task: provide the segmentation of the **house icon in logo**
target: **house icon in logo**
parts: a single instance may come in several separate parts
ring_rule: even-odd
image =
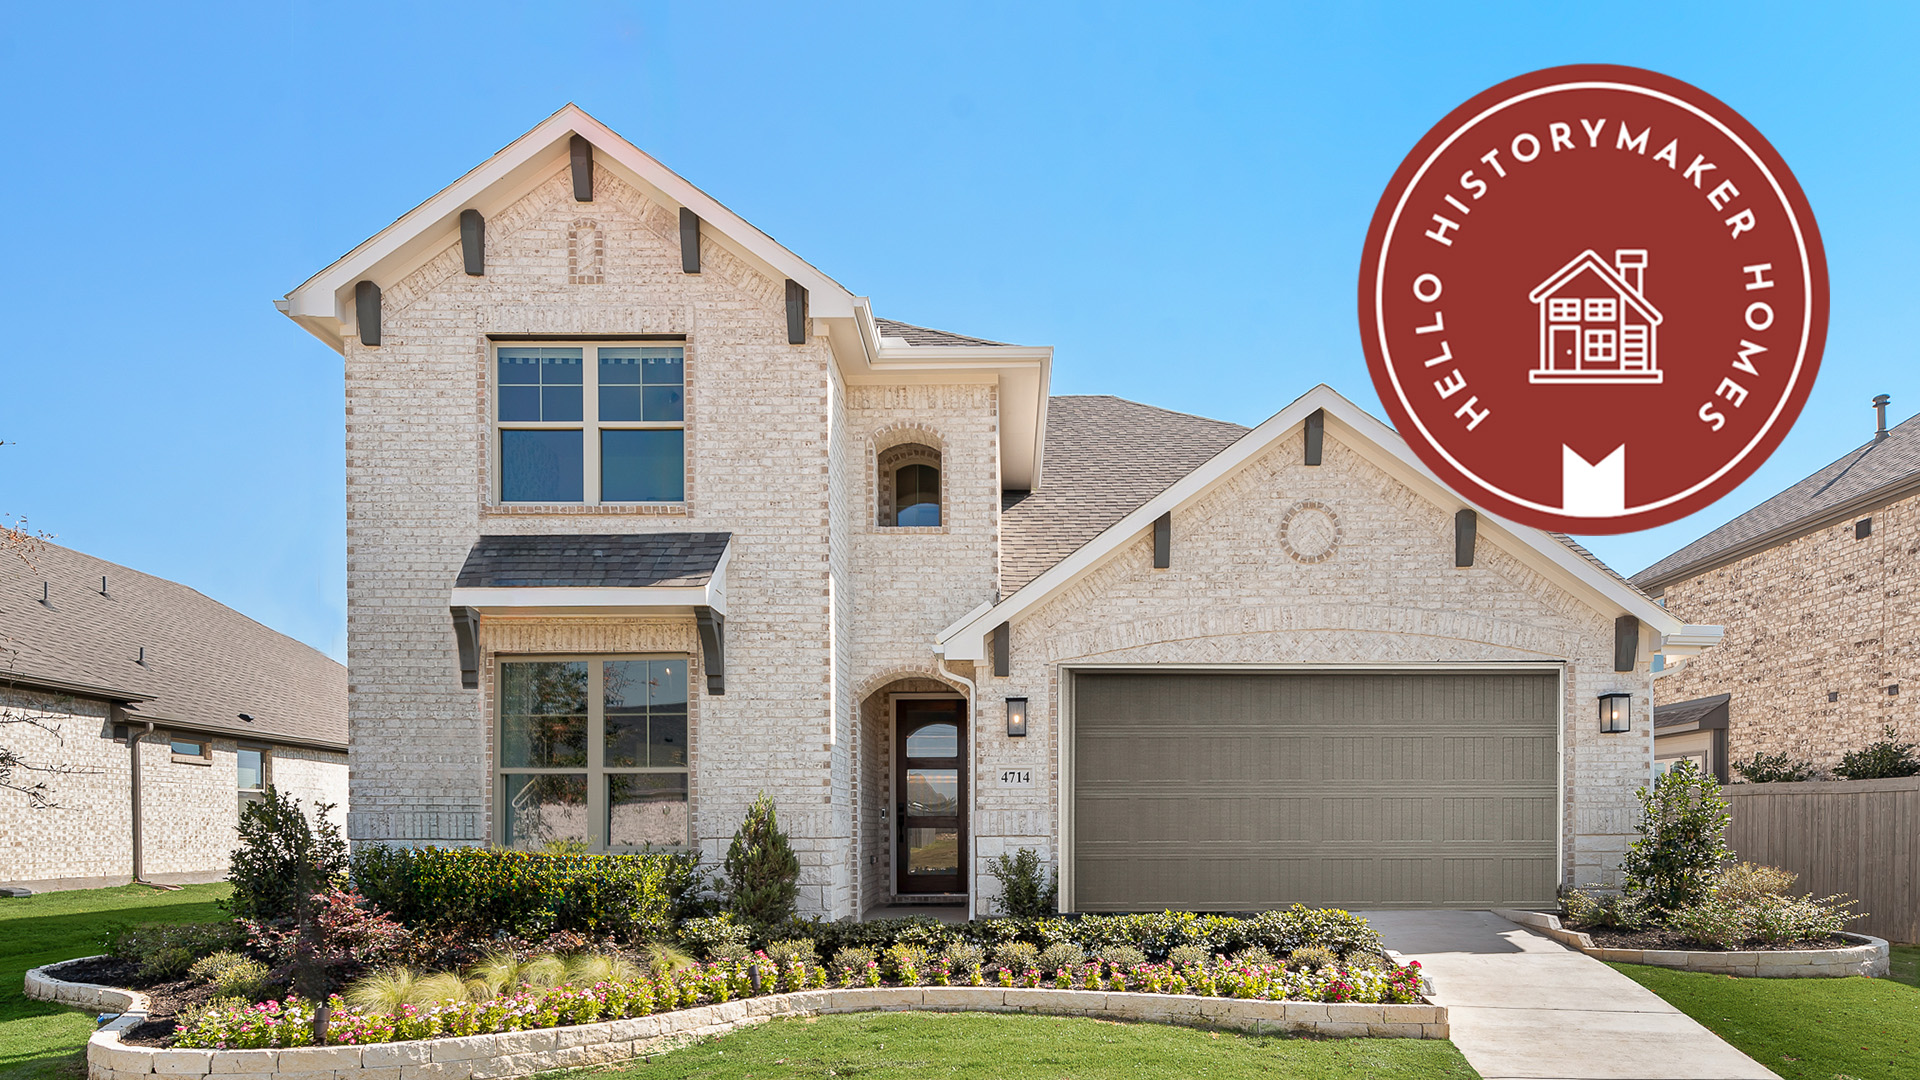
[[[1528,373],[1530,383],[1612,384],[1617,383],[1661,383],[1663,374],[1657,363],[1657,330],[1663,315],[1642,296],[1649,253],[1644,249],[1616,249],[1613,265],[1589,248],[1539,284],[1528,296],[1539,310],[1539,356],[1537,368]]]

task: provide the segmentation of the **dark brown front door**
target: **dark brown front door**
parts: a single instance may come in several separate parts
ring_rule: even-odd
[[[896,704],[897,866],[897,892],[904,894],[964,893],[966,758],[964,701],[957,700],[897,699]]]

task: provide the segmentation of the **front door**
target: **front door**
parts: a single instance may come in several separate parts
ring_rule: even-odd
[[[896,890],[902,894],[964,894],[966,786],[965,704],[962,700],[896,699],[896,746],[897,824]]]

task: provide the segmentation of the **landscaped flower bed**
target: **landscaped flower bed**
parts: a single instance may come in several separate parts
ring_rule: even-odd
[[[804,989],[881,987],[878,964],[832,973],[824,966],[795,960],[783,965],[757,953],[751,962],[709,962],[664,975],[541,988],[525,987],[484,998],[401,1005],[391,1011],[354,1008],[337,994],[330,999],[326,1045],[358,1045],[582,1025]],[[1327,1003],[1408,1004],[1419,1001],[1419,964],[1295,969],[1279,963],[1137,964],[1127,968],[1096,961],[1048,975],[1033,967],[1021,972],[977,966],[957,974],[942,964],[930,965],[924,982],[903,985],[1045,988]],[[314,1046],[314,1003],[293,997],[256,1004],[206,1008],[179,1027],[171,1045],[179,1048],[260,1049]]]

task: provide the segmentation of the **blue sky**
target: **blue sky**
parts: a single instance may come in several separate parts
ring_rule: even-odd
[[[1252,425],[1321,380],[1381,414],[1358,345],[1354,296],[1361,241],[1381,188],[1414,141],[1453,106],[1504,78],[1557,63],[1610,62],[1650,67],[1698,85],[1737,108],[1779,148],[1808,193],[1826,241],[1834,300],[1826,360],[1807,410],[1777,454],[1737,492],[1683,522],[1589,544],[1622,571],[1639,569],[1871,437],[1870,396],[1890,392],[1895,420],[1920,410],[1912,252],[1920,242],[1914,9],[1768,5],[1165,5],[535,5],[255,3],[231,7],[34,5],[12,11],[0,33],[0,100],[15,149],[0,185],[9,216],[0,290],[12,341],[0,378],[0,504],[75,548],[188,584],[336,657],[345,657],[342,386],[339,358],[275,312],[271,301],[571,99],[895,318],[1001,340],[1054,345],[1056,393],[1108,393]]]

